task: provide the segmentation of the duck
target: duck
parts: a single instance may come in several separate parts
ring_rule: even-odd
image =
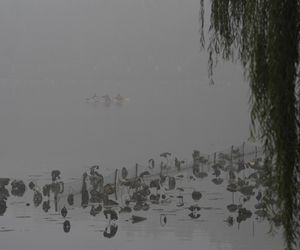
[[[104,103],[108,105],[111,104],[112,101],[109,95],[105,94],[107,95],[103,95],[102,98],[104,99]]]

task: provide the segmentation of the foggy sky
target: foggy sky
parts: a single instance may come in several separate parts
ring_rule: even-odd
[[[164,151],[169,151],[179,154],[183,157],[189,157],[193,149],[198,149],[208,152],[240,143],[249,137],[248,86],[243,79],[240,65],[222,64],[216,69],[216,85],[210,87],[207,75],[207,54],[200,51],[198,14],[199,10],[199,0],[50,0],[0,0],[0,7],[0,161],[2,173],[7,174],[58,168],[80,168],[89,164],[100,163],[111,168],[145,161]],[[107,94],[115,96],[119,93],[131,99],[124,107],[112,106],[108,108],[100,104],[95,106],[84,103],[84,99],[95,93],[100,96]]]

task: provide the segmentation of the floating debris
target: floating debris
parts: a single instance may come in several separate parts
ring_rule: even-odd
[[[181,195],[177,196],[178,200],[177,207],[180,207],[184,206],[183,197],[184,196]]]
[[[160,156],[166,158],[168,158],[166,157],[173,155],[169,152],[163,152],[165,153],[161,153]]]
[[[215,169],[214,173],[211,174],[214,175],[217,177],[219,177],[221,175],[221,171],[219,169]]]
[[[74,199],[78,196],[83,208],[89,207],[88,213],[92,216],[105,216],[108,223],[101,231],[106,238],[112,238],[117,234],[118,228],[117,223],[119,216],[139,210],[138,215],[130,215],[130,222],[134,224],[147,220],[146,211],[158,211],[159,217],[157,221],[163,228],[168,222],[168,211],[172,210],[177,215],[185,214],[182,220],[200,222],[201,210],[206,217],[206,210],[222,210],[221,212],[212,211],[213,215],[219,214],[223,217],[226,212],[224,208],[214,207],[214,200],[227,198],[223,191],[211,192],[215,188],[222,189],[225,181],[225,188],[232,193],[233,201],[227,208],[229,212],[238,214],[235,220],[231,215],[224,221],[228,226],[232,226],[236,220],[239,224],[252,216],[252,212],[242,207],[246,201],[253,201],[252,196],[259,202],[253,206],[257,210],[253,213],[258,217],[272,219],[265,209],[267,204],[262,203],[263,182],[262,175],[252,168],[248,168],[232,156],[225,154],[221,155],[221,160],[214,159],[214,164],[208,161],[208,157],[200,155],[199,151],[195,150],[193,154],[193,162],[183,166],[184,161],[170,159],[171,153],[167,152],[160,155],[168,162],[162,161],[161,168],[155,168],[154,160],[150,159],[147,166],[142,169],[141,164],[129,169],[123,167],[104,177],[100,172],[99,164],[91,166],[81,177],[82,185],[65,183],[61,181],[61,173],[58,169],[51,172],[51,183],[45,184],[45,180],[34,179],[27,184],[20,180],[11,181],[11,193],[15,199],[22,196],[28,187],[33,191],[33,203],[36,208],[42,203],[43,212],[49,213],[53,192],[55,206],[62,207],[61,211],[56,213],[51,217],[46,218],[47,221],[54,221],[61,224],[59,215],[66,217],[69,209],[75,209],[65,205],[74,206]],[[7,178],[0,178],[0,215],[4,214],[7,208],[6,203],[10,193],[5,187],[11,180]],[[203,183],[208,183],[209,187],[213,184],[221,186],[206,190],[199,189]],[[202,199],[207,203],[208,199],[212,206],[203,207],[196,204]],[[70,232],[71,222],[67,220],[63,223],[65,232]],[[234,204],[234,195],[238,191],[240,205]],[[199,180],[208,176],[213,176],[211,181]],[[229,178],[220,178],[221,174]],[[25,206],[31,206],[28,202]],[[39,185],[44,188],[39,189]],[[278,225],[281,223],[280,219]]]
[[[253,213],[260,217],[264,218],[267,217],[267,212],[265,210],[261,209],[257,210]]]
[[[149,171],[146,171],[142,172],[139,176],[140,178],[144,178],[143,177],[151,174],[150,173]]]
[[[218,185],[222,184],[224,180],[221,178],[214,178],[211,180],[214,184]]]
[[[95,216],[99,214],[102,210],[102,207],[100,203],[96,208],[95,205],[92,205],[90,212],[90,215]]]
[[[226,222],[228,226],[232,226],[234,222],[234,218],[232,216],[228,216],[228,218],[224,221]]]
[[[257,201],[260,201],[262,197],[262,193],[263,192],[259,191],[258,192],[255,198],[256,198]]]
[[[160,217],[160,224],[163,228],[167,223],[167,218],[166,214],[161,214]]]
[[[62,173],[58,170],[54,170],[51,172],[52,182],[58,181],[56,180],[60,179],[60,174]]]
[[[121,175],[123,179],[126,179],[128,175],[128,171],[124,166],[121,171]]]
[[[50,201],[48,200],[49,201],[44,201],[42,207],[43,211],[46,213],[49,211],[50,207]]]
[[[0,200],[0,216],[3,216],[5,213],[7,209],[6,201],[4,200]]]
[[[69,233],[71,228],[71,224],[69,220],[65,220],[67,221],[64,221],[63,225],[63,229],[65,233]]]
[[[89,193],[87,189],[86,178],[87,180],[87,174],[85,173],[84,172],[82,181],[81,198],[81,206],[84,208],[88,206],[89,198]]]
[[[0,187],[3,187],[8,185],[10,181],[10,179],[8,178],[0,178]]]
[[[22,197],[24,194],[26,190],[26,186],[24,182],[21,180],[14,180],[11,184],[12,190],[11,188],[11,193],[13,196]]]
[[[70,206],[74,205],[74,194],[69,194],[67,198],[67,201]]]
[[[254,190],[253,192],[254,186],[242,186],[244,187],[240,187],[238,191],[244,195],[246,196],[250,196],[255,194]]]
[[[41,192],[37,190],[34,191],[33,200],[34,206],[37,207],[42,203],[43,197]]]
[[[195,205],[191,206],[188,208],[191,212],[192,211],[189,215],[192,219],[197,219],[201,216],[199,212],[201,209],[199,206]]]
[[[264,203],[258,203],[254,205],[255,209],[265,209],[266,208],[266,204]]]
[[[132,211],[131,207],[127,206],[123,207],[121,207],[119,213],[131,213]]]
[[[192,206],[188,207],[189,210],[193,212],[193,211],[197,210],[195,211],[199,211],[202,209],[197,205],[190,205]]]
[[[0,229],[0,232],[12,232],[16,230],[10,229]]]
[[[132,214],[131,220],[133,224],[141,222],[147,220],[147,219],[148,218],[139,216],[133,215]]]
[[[115,211],[111,209],[107,209],[103,212],[104,214],[106,219],[113,220],[118,220],[118,216],[116,212],[117,211]]]
[[[198,191],[193,191],[192,194],[192,198],[194,201],[198,201],[202,198],[202,194]]]
[[[240,222],[245,221],[249,218],[251,218],[252,214],[252,212],[251,211],[246,209],[247,208],[239,208],[238,213],[238,215],[236,219],[238,223],[242,223]]]
[[[231,204],[227,206],[228,211],[231,212],[235,212],[237,210],[238,206],[239,205],[233,204]]]
[[[35,184],[31,181],[28,185],[31,190],[33,190],[35,188]]]
[[[109,224],[105,229],[103,233],[103,236],[107,238],[111,238],[115,236],[118,230],[118,225],[117,225],[113,223],[111,224]]]
[[[61,215],[65,218],[67,216],[68,212],[65,206],[61,209]]]

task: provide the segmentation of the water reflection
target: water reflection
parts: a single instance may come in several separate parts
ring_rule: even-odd
[[[49,215],[48,222],[56,222],[63,219],[63,229],[66,234],[70,232],[72,220],[77,220],[77,216],[89,215],[93,218],[97,218],[104,223],[99,229],[105,238],[116,238],[119,230],[133,230],[134,226],[139,231],[140,225],[149,226],[149,231],[159,227],[163,230],[176,231],[192,222],[190,230],[197,232],[201,224],[194,223],[206,223],[210,221],[216,221],[229,227],[226,228],[236,227],[240,230],[241,224],[251,222],[254,232],[254,222],[261,223],[271,219],[266,209],[267,205],[263,198],[264,183],[263,179],[264,175],[263,160],[257,157],[246,159],[241,163],[241,156],[233,147],[229,153],[222,152],[212,161],[206,156],[195,150],[192,155],[192,162],[178,165],[178,158],[171,159],[171,153],[167,152],[160,155],[166,160],[163,164],[155,165],[154,160],[149,161],[149,165],[145,167],[137,164],[132,168],[123,167],[106,176],[102,175],[99,165],[94,165],[82,174],[81,181],[69,182],[59,170],[52,170],[50,178],[41,178],[28,181],[29,190],[27,190],[26,181],[14,179],[8,187],[10,180],[6,178],[0,178],[0,216],[6,215],[7,203],[11,192],[13,200],[23,199],[31,195],[35,209],[42,204],[42,210]],[[18,203],[14,202],[14,206],[28,206],[27,202]],[[280,228],[281,222],[279,218],[276,225]],[[54,207],[55,213],[50,213]],[[130,223],[130,227],[123,223]],[[52,209],[51,203],[55,203]],[[79,213],[73,213],[79,209]],[[255,224],[256,229],[260,226]]]

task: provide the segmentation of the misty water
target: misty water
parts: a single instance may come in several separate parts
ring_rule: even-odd
[[[0,160],[0,177],[23,179],[26,183],[26,196],[19,198],[9,197],[7,213],[0,217],[0,249],[122,249],[276,249],[282,249],[281,235],[270,236],[268,221],[258,222],[254,217],[238,226],[229,227],[224,221],[228,216],[227,206],[231,201],[231,194],[227,192],[225,183],[219,186],[212,184],[212,172],[207,170],[210,178],[180,185],[200,190],[203,195],[198,206],[218,208],[202,210],[200,219],[191,220],[185,210],[177,210],[177,200],[162,208],[156,204],[146,212],[147,220],[136,224],[129,223],[127,218],[120,217],[116,237],[106,238],[102,235],[107,222],[103,215],[94,217],[79,205],[68,207],[71,230],[67,234],[62,231],[63,218],[52,207],[46,215],[40,207],[26,206],[26,203],[32,203],[32,193],[27,185],[31,180],[40,184],[51,179],[51,171],[59,168],[63,179],[67,181],[73,178],[81,185],[82,173],[94,165],[99,165],[104,176],[124,167],[131,168],[137,163],[145,167],[151,157],[158,163],[161,159],[160,154],[167,151],[180,159],[192,159],[193,149],[209,155],[239,144],[249,139],[249,89],[239,65],[221,63],[215,71],[215,85],[210,85],[207,73],[207,54],[200,51],[199,18],[199,1],[159,0],[70,1],[2,0],[0,4]],[[160,224],[161,214],[169,214],[166,226]],[[119,93],[125,100],[120,103],[114,99]],[[103,95],[109,95],[113,100],[109,103],[104,101]],[[249,203],[252,208],[256,202],[254,197]],[[59,208],[64,205],[61,198]]]

